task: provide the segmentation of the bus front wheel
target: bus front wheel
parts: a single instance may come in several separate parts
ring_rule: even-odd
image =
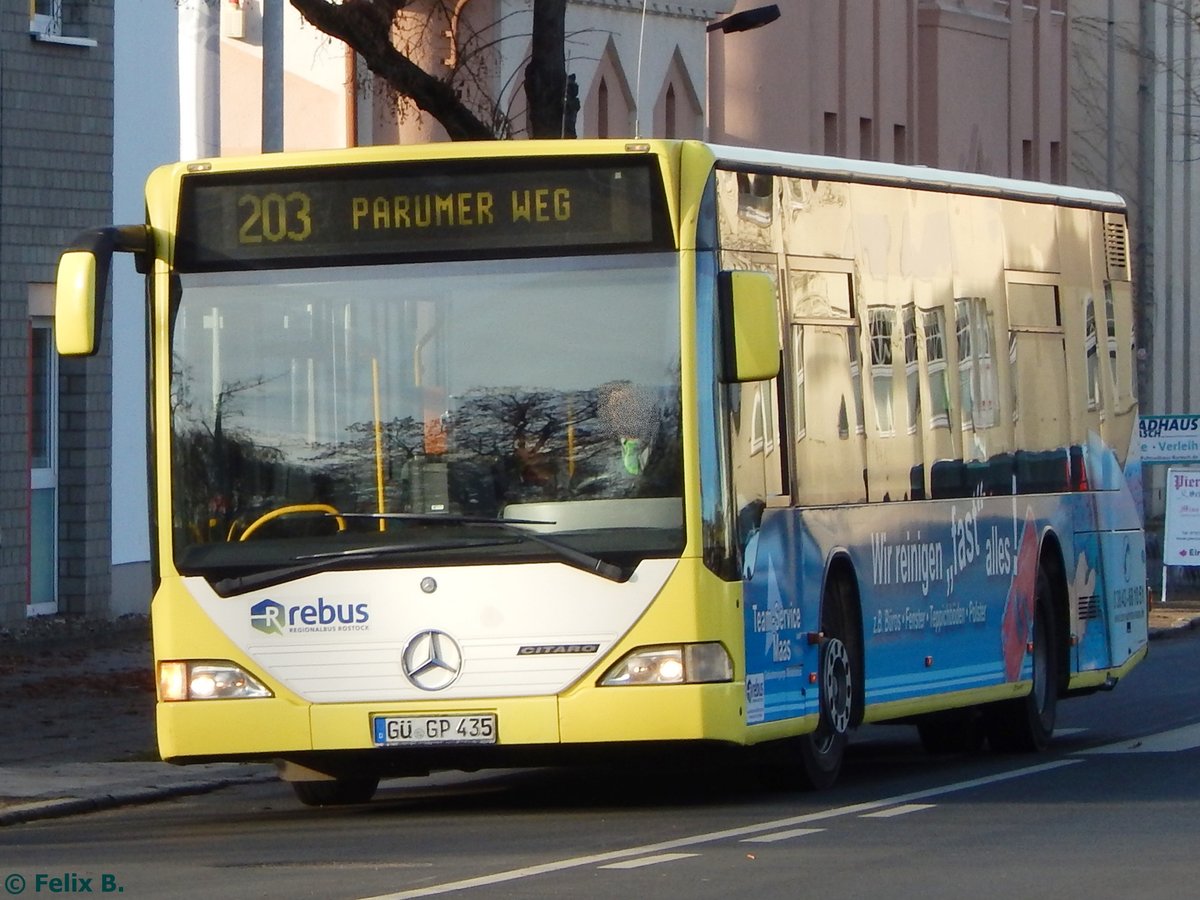
[[[833,785],[839,775],[853,715],[854,681],[855,669],[847,643],[837,636],[827,636],[821,645],[819,669],[819,721],[816,730],[799,738],[799,750],[804,786],[814,790],[823,790]]]

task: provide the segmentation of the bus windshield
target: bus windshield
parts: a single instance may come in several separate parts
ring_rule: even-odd
[[[181,275],[172,329],[172,500],[176,563],[184,573],[227,574],[285,565],[346,550],[345,559],[369,565],[371,547],[387,547],[387,565],[449,561],[548,558],[547,543],[515,538],[513,524],[606,559],[675,554],[682,548],[678,259],[671,252],[628,255]],[[502,520],[492,533],[478,524]]]

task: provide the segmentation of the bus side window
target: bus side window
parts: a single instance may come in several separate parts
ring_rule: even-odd
[[[1064,337],[1057,285],[1045,283],[1021,283],[1010,281],[1008,285],[1011,378],[1015,393],[1014,418],[1015,445],[1024,450],[1017,461],[1018,492],[1037,492],[1066,489],[1065,477],[1059,478],[1062,466],[1052,453],[1064,452],[1070,443],[1070,407],[1067,394],[1068,383]]]
[[[823,271],[808,267],[837,261],[788,257],[788,277],[792,364],[789,370],[796,478],[792,497],[799,504],[822,504],[864,501],[865,434],[862,361],[859,346],[859,330],[854,319],[853,277],[848,262],[844,271]]]

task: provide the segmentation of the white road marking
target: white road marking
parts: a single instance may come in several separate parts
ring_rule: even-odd
[[[653,844],[558,860],[515,869],[372,897],[363,900],[406,900],[495,885],[540,875],[673,851],[705,844],[785,829],[844,816],[860,815],[876,810],[1021,778],[1085,762],[1079,758],[1068,758],[881,799],[827,809],[803,815],[669,840]]]
[[[602,869],[631,869],[700,856],[695,853],[666,853],[603,865],[598,867]]]
[[[869,813],[863,814],[861,818],[889,818],[924,810],[934,808],[935,804],[905,804],[894,807]]]
[[[798,828],[775,833],[747,838],[743,838],[741,842],[748,843],[771,843],[796,837],[800,837],[820,833],[826,830],[821,828]]]
[[[1180,752],[1200,747],[1200,723],[1139,738],[1129,739],[1098,747],[1078,751],[1079,754],[1112,754]]]

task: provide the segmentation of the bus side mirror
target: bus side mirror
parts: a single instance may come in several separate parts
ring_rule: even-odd
[[[749,271],[724,271],[719,274],[718,288],[724,324],[724,381],[741,383],[768,380],[778,375],[780,362],[780,340],[775,283],[766,273]]]
[[[56,276],[55,301],[55,342],[60,355],[93,355],[98,348],[108,276],[113,253],[119,251],[139,254],[139,270],[144,270],[151,244],[149,230],[144,226],[123,226],[91,230],[79,235],[71,247],[61,255]]]
[[[89,251],[68,251],[60,257],[56,279],[55,302],[55,339],[58,353],[62,355],[92,355],[96,349],[98,324],[96,287],[98,266],[95,255]]]

